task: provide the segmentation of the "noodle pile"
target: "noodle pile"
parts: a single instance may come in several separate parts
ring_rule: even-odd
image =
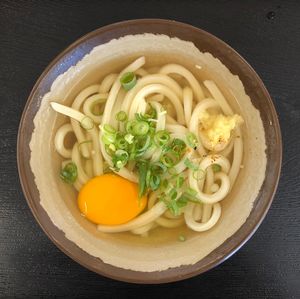
[[[60,127],[55,135],[55,147],[58,153],[65,159],[63,166],[71,161],[76,164],[78,175],[73,185],[79,191],[86,182],[95,176],[100,176],[109,169],[114,169],[112,160],[102,140],[103,134],[102,126],[109,125],[117,130],[124,130],[124,124],[116,120],[115,115],[120,111],[124,111],[130,120],[135,118],[135,114],[145,114],[149,103],[156,111],[156,131],[165,130],[170,132],[171,137],[185,140],[188,133],[193,133],[198,140],[197,147],[186,152],[173,169],[182,176],[189,187],[196,191],[198,200],[188,202],[178,215],[172,214],[165,203],[159,199],[159,190],[149,192],[148,197],[147,209],[134,219],[124,224],[111,226],[97,225],[98,230],[107,233],[112,233],[129,231],[139,235],[147,235],[149,231],[159,226],[167,228],[175,228],[184,224],[191,229],[198,232],[209,230],[217,223],[221,215],[221,202],[231,190],[238,175],[240,169],[243,153],[243,143],[241,130],[238,126],[233,130],[232,135],[228,143],[220,149],[212,151],[204,141],[199,128],[200,124],[200,116],[207,111],[218,111],[226,116],[232,116],[234,113],[227,101],[215,83],[211,80],[199,82],[189,70],[179,64],[171,64],[147,69],[143,67],[145,63],[145,57],[140,57],[128,66],[118,74],[113,73],[106,76],[100,84],[91,85],[80,92],[72,103],[70,111],[65,108],[60,111],[62,105],[51,103],[55,110],[71,117],[70,122]],[[121,168],[115,173],[133,182],[138,182],[137,172],[132,163],[125,166]],[[122,86],[120,80],[123,75],[129,72],[135,73],[138,79],[134,87],[127,91]],[[157,149],[150,148],[144,154],[144,158],[154,161],[159,160],[161,152]],[[189,168],[185,162],[187,158],[200,168],[204,177],[195,177],[193,169]],[[70,133],[75,133],[76,141],[72,149],[66,148],[65,143],[66,136]],[[220,171],[216,172],[212,169],[216,164],[220,167]]]

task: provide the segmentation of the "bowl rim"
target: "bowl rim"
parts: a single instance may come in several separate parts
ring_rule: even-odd
[[[222,40],[206,31],[189,24],[167,19],[162,19],[153,18],[149,19],[135,19],[118,22],[101,27],[84,35],[71,44],[61,52],[49,63],[37,80],[29,95],[23,110],[19,125],[17,141],[17,163],[20,182],[22,189],[28,205],[37,222],[48,237],[59,249],[72,259],[84,267],[96,273],[116,280],[133,283],[150,284],[157,284],[177,281],[189,278],[207,271],[217,266],[238,251],[252,236],[261,224],[267,213],[270,207],[277,189],[280,175],[282,160],[282,140],[278,117],[272,100],[265,86],[259,76],[243,57]],[[40,198],[34,198],[31,191],[31,187],[24,176],[25,168],[29,166],[29,161],[25,161],[26,165],[24,164],[22,147],[24,146],[23,133],[25,125],[25,120],[28,109],[41,82],[47,75],[50,70],[68,53],[84,42],[94,37],[110,31],[120,30],[123,26],[137,26],[140,24],[146,25],[157,24],[172,26],[173,25],[203,34],[216,41],[235,54],[248,69],[252,76],[258,82],[266,100],[270,107],[272,116],[274,117],[273,125],[275,129],[275,142],[278,147],[277,152],[277,157],[278,161],[275,173],[273,175],[275,178],[273,186],[268,193],[268,201],[261,212],[258,220],[253,226],[248,233],[246,233],[228,250],[219,255],[204,267],[196,267],[200,261],[193,265],[182,266],[161,271],[149,272],[136,271],[120,268],[104,263],[101,259],[93,257],[98,260],[101,265],[107,267],[103,269],[81,260],[80,257],[73,252],[55,236],[49,227],[43,224],[42,219],[37,210],[36,203],[40,206]],[[86,255],[91,256],[76,245],[64,236],[65,240],[73,244]],[[180,269],[185,267],[191,270],[181,274]],[[53,224],[49,218],[50,224],[54,226],[55,230],[61,231]],[[237,234],[241,228],[233,235]],[[226,240],[221,246],[229,240]],[[179,271],[170,271],[176,269]],[[29,142],[25,145],[29,146]],[[218,247],[213,252],[220,248]],[[159,274],[164,273],[164,275]]]

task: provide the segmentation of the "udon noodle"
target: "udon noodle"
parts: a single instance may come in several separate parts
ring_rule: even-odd
[[[192,230],[199,232],[209,230],[217,223],[222,213],[222,200],[228,195],[238,176],[243,156],[243,142],[242,133],[238,125],[233,129],[229,140],[222,144],[212,149],[200,128],[201,124],[200,116],[208,112],[213,114],[221,113],[225,116],[233,116],[234,112],[215,82],[211,80],[198,81],[190,70],[178,64],[168,64],[160,67],[144,68],[146,57],[139,57],[119,73],[108,74],[100,83],[89,86],[80,92],[74,100],[70,108],[52,102],[53,109],[70,117],[70,121],[60,127],[57,131],[54,142],[56,150],[64,159],[63,166],[70,161],[76,164],[78,176],[73,185],[78,191],[93,177],[102,175],[108,171],[114,171],[120,176],[138,184],[139,180],[134,160],[119,169],[113,168],[114,164],[105,144],[102,140],[104,133],[103,126],[109,125],[116,130],[124,130],[124,123],[118,121],[115,116],[120,111],[125,112],[129,120],[133,120],[137,114],[146,114],[150,104],[157,114],[154,120],[156,133],[163,130],[169,132],[172,139],[186,140],[188,134],[193,134],[197,140],[197,147],[187,149],[173,168],[173,174],[165,173],[164,178],[168,179],[175,173],[180,175],[186,187],[195,191],[193,200],[189,201],[177,214],[172,213],[165,202],[160,199],[160,190],[148,191],[148,200],[146,208],[140,215],[126,223],[118,225],[97,225],[98,231],[112,233],[129,231],[139,235],[147,235],[150,231],[159,226],[167,228],[173,228],[185,225]],[[137,77],[137,83],[128,91],[123,88],[120,80],[124,74],[129,72],[134,73]],[[160,159],[162,149],[151,146],[143,154],[143,158],[154,163]],[[70,133],[74,133],[76,141],[71,149],[65,146],[66,136]],[[195,164],[200,171],[195,177]],[[178,188],[178,196],[185,191]],[[214,171],[214,165],[218,166],[218,171]],[[193,163],[191,168],[187,162]]]

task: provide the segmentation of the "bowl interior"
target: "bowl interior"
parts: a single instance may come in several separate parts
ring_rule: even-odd
[[[114,25],[101,29],[86,36],[73,45],[58,57],[45,71],[36,85],[29,99],[22,120],[19,133],[18,154],[19,167],[22,185],[30,206],[35,216],[42,227],[50,237],[62,250],[85,266],[99,273],[118,279],[139,282],[162,282],[180,279],[206,270],[217,264],[231,254],[248,239],[262,219],[270,204],[276,186],[280,168],[281,154],[280,136],[277,118],[269,96],[259,78],[243,59],[225,44],[214,37],[202,31],[187,25],[167,21],[141,20],[124,23],[125,25]],[[144,267],[142,259],[148,251],[149,262],[163,248],[167,251],[172,250],[190,256],[195,249],[188,251],[187,247],[195,248],[199,238],[199,234],[186,231],[190,244],[181,245],[177,243],[178,228],[171,231],[162,229],[147,239],[128,234],[106,235],[97,232],[94,226],[79,215],[75,200],[75,193],[58,180],[52,182],[63,200],[62,205],[66,206],[70,214],[81,227],[95,237],[106,241],[109,250],[113,247],[119,248],[111,256],[115,266],[111,266],[81,249],[67,237],[51,221],[41,205],[39,195],[29,163],[31,155],[29,145],[34,126],[32,121],[40,105],[41,98],[48,92],[55,78],[77,62],[95,46],[114,38],[126,35],[145,32],[162,33],[191,41],[202,51],[207,51],[222,61],[230,70],[234,74],[238,74],[244,85],[246,92],[251,98],[253,104],[259,111],[263,123],[267,148],[266,153],[268,161],[265,181],[258,196],[248,191],[249,196],[248,201],[244,202],[239,199],[240,186],[251,185],[251,178],[255,173],[255,154],[251,153],[251,148],[256,145],[256,138],[264,138],[259,134],[249,134],[251,116],[248,120],[244,107],[240,107],[232,89],[228,88],[224,78],[208,66],[194,73],[200,80],[212,78],[217,83],[229,100],[234,110],[242,114],[246,121],[244,128],[245,140],[244,162],[245,166],[231,194],[224,202],[224,218],[236,220],[230,211],[240,210],[245,204],[251,207],[255,198],[254,206],[249,217],[243,226],[223,244],[198,262],[190,265],[173,268],[159,272],[140,272],[130,270],[130,259],[126,269],[118,268],[120,249],[131,251],[138,246],[143,252],[140,261],[137,257],[138,270]],[[70,79],[70,88],[55,86],[51,97],[66,103],[70,102],[81,89],[100,80],[105,74],[115,70],[118,71],[129,62],[136,58],[137,54],[129,51],[126,55],[99,63],[88,71],[82,71],[80,76]],[[198,61],[194,61],[184,54],[173,53],[165,53],[148,50],[143,53],[149,59],[151,66],[171,62],[178,62],[193,70]],[[53,142],[50,143],[51,162],[47,165],[53,177],[57,177],[60,161],[54,150]],[[46,127],[52,126],[49,137],[52,141],[55,130],[65,119],[54,114],[49,116],[49,122]],[[203,233],[200,238],[212,243],[217,236],[210,233]],[[220,225],[230,226],[233,233],[238,228],[228,223],[221,223],[215,228],[221,232]],[[59,219],[56,217],[55,224],[60,227]],[[172,257],[167,256],[171,261],[172,267]],[[167,257],[162,253],[161,258]],[[142,26],[135,26],[138,22]],[[137,255],[133,253],[132,259]],[[180,227],[180,232],[185,230]]]

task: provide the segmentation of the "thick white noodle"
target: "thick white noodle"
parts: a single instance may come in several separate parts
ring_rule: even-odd
[[[166,113],[161,104],[153,101],[151,101],[149,102],[156,111],[157,115],[156,131],[164,130],[165,129],[166,119]]]
[[[229,177],[231,184],[231,188],[232,188],[236,180],[237,176],[239,172],[243,154],[243,142],[241,137],[236,137],[234,141],[233,158],[231,168],[229,173]]]
[[[95,105],[104,104],[107,98],[108,94],[106,93],[104,94],[95,94],[91,96],[86,99],[83,105],[83,110],[84,114],[91,118],[96,124],[100,124],[102,119],[102,116],[100,115],[96,115],[92,112]]]
[[[203,223],[196,222],[193,217],[193,215],[194,203],[188,203],[187,207],[186,207],[184,215],[186,224],[189,228],[195,231],[200,232],[208,230],[214,226],[218,221],[221,215],[221,206],[218,202],[213,205],[213,209],[211,217],[207,222]]]
[[[155,93],[160,93],[165,95],[170,101],[174,107],[176,112],[177,117],[177,121],[181,124],[185,124],[183,108],[179,98],[177,96],[171,89],[161,84],[149,84],[141,89],[136,95],[132,101],[131,106],[129,112],[129,119],[132,119],[139,103],[142,99],[144,99],[149,95]]]
[[[202,89],[199,83],[192,73],[184,67],[180,65],[176,64],[169,64],[164,66],[160,69],[160,73],[165,74],[170,74],[172,73],[181,75],[183,77],[187,80],[191,87],[198,102],[202,100],[204,98],[204,94]]]
[[[85,173],[84,167],[83,167],[80,155],[78,143],[76,142],[73,147],[72,154],[72,161],[76,164],[77,168],[78,179],[79,183],[80,183],[83,185],[89,180],[89,176]]]
[[[207,98],[198,103],[193,112],[191,118],[189,125],[189,131],[193,133],[194,133],[198,140],[198,143],[197,150],[201,156],[206,154],[206,150],[203,146],[201,139],[199,135],[199,119],[201,115],[205,110],[210,108],[214,108],[218,106],[217,102],[213,99]]]
[[[74,109],[79,111],[84,101],[89,97],[94,94],[98,93],[100,85],[91,85],[83,90],[78,94],[73,102],[71,107]],[[86,132],[80,127],[80,123],[79,123],[73,119],[71,119],[71,124],[72,126],[78,142],[79,144],[85,141],[86,141]],[[88,147],[86,144],[82,144],[81,150],[82,154],[85,158],[89,158],[90,157],[90,153],[89,152]]]
[[[211,186],[213,185],[214,181],[214,175],[213,171],[211,167],[207,167],[206,173],[205,188],[205,193],[209,194],[212,193],[211,190]],[[208,221],[211,216],[212,209],[212,205],[208,204],[204,204],[203,207],[202,221],[203,223]]]
[[[144,69],[143,68],[139,68],[139,69],[135,71],[135,74],[139,76],[143,77],[148,75],[148,72]]]
[[[123,101],[126,94],[126,91],[124,89],[120,89],[119,94],[118,92],[117,98],[112,111],[112,115],[110,123],[115,129],[118,129],[118,125],[119,123],[116,118],[116,114],[120,111],[121,111],[121,106]]]
[[[158,203],[154,205],[151,209],[145,212],[127,223],[119,225],[112,226],[98,225],[97,228],[99,231],[109,233],[115,233],[128,231],[133,230],[140,227],[148,224],[154,221],[159,217],[165,212],[167,208],[165,204],[162,202],[158,202]]]
[[[184,126],[177,124],[166,124],[166,129],[172,133],[177,134],[186,134],[188,133],[188,129]]]
[[[116,79],[117,79],[118,75],[119,74],[112,73],[110,74],[109,74],[103,79],[99,88],[99,93],[108,93]]]
[[[162,216],[155,220],[155,224],[156,223],[161,226],[167,228],[175,228],[180,226],[184,224],[184,218],[181,216],[180,218],[174,219],[168,219]]]
[[[134,234],[140,235],[144,237],[148,236],[150,230],[155,229],[153,228],[157,227],[156,223],[155,222],[151,222],[141,227],[131,230],[130,232]]]
[[[191,88],[187,87],[186,86],[183,90],[183,96],[184,112],[186,124],[189,124],[190,122],[192,112],[193,94]]]
[[[99,135],[98,131],[95,127],[91,130],[89,130],[88,134],[92,140],[93,148],[93,149],[91,152],[91,157],[93,161],[93,168],[94,174],[95,176],[99,176],[103,174],[103,161],[101,153],[99,139]]]
[[[155,84],[160,84],[165,86],[172,90],[177,96],[180,100],[182,97],[182,90],[179,84],[173,79],[166,75],[160,74],[155,74],[151,75],[148,75],[138,80],[136,85],[127,93],[125,98],[124,99],[121,110],[125,111],[127,113],[129,112],[129,108],[134,98],[139,91],[144,87],[148,85]],[[156,95],[151,95],[151,101],[153,97],[158,96]]]
[[[228,175],[226,174],[230,168],[230,164],[228,160],[224,157],[218,155],[217,157],[211,156],[206,157],[200,164],[199,166],[204,172],[210,166],[215,163],[219,164],[222,168],[222,172],[216,173],[214,178],[217,180],[221,180],[221,184],[219,190],[212,194],[207,194],[202,192],[202,188],[199,188],[197,178],[195,178],[193,171],[189,168],[189,181],[190,187],[197,191],[197,196],[201,202],[208,204],[212,204],[222,200],[228,193],[230,189],[230,181]]]
[[[217,153],[221,155],[223,156],[228,157],[232,151],[234,146],[234,138],[231,138],[231,139],[224,149],[221,151]]]
[[[78,181],[78,178],[73,185],[78,192],[80,191],[83,185]]]
[[[93,161],[89,159],[86,159],[84,167],[84,169],[87,175],[91,178],[95,177],[94,176],[93,167]]]
[[[56,151],[63,157],[66,158],[71,158],[72,154],[72,149],[67,149],[64,144],[64,141],[67,134],[73,132],[73,129],[70,123],[66,123],[68,124],[65,124],[58,129],[55,136],[54,143]]]
[[[209,91],[214,99],[215,99],[221,108],[225,115],[232,115],[233,113],[233,111],[227,102],[225,98],[217,86],[214,81],[210,80],[205,80],[203,83]]]

